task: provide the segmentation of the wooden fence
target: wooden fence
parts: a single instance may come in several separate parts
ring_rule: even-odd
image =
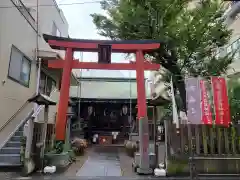
[[[169,160],[171,160],[175,163],[181,162],[181,165],[185,164],[185,171],[189,171],[188,161],[190,157],[196,157],[194,162],[198,171],[202,173],[240,173],[240,125],[233,125],[232,127],[226,128],[217,126],[197,125],[193,125],[181,124],[179,132],[177,132],[175,125],[168,122],[168,135],[167,139],[169,148]]]

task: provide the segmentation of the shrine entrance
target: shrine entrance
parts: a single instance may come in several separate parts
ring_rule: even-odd
[[[59,50],[65,50],[65,59],[53,60],[48,60],[48,68],[59,68],[63,70],[62,77],[60,95],[58,104],[58,108],[56,122],[56,141],[64,141],[67,121],[67,113],[69,98],[70,78],[72,69],[89,69],[112,70],[136,70],[137,92],[137,102],[138,110],[137,115],[139,123],[140,162],[137,172],[143,174],[150,174],[152,171],[149,166],[149,140],[147,111],[146,98],[145,85],[144,70],[159,70],[160,66],[159,64],[152,63],[144,59],[144,53],[160,48],[160,42],[152,40],[125,40],[121,41],[103,40],[93,40],[73,39],[53,36],[44,34],[43,36],[45,40],[49,44],[51,48]],[[111,63],[111,53],[134,53],[136,56],[136,61],[131,63]],[[89,52],[98,52],[98,62],[80,62],[79,60],[73,59],[73,55],[74,51]]]

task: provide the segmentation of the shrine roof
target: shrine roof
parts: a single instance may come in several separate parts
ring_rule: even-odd
[[[162,42],[158,40],[100,40],[82,39],[70,38],[54,36],[46,34],[43,34],[43,37],[45,41],[49,43],[49,41],[53,40],[54,41],[64,42],[69,43],[86,43],[104,44],[112,44],[110,45],[119,44],[130,44],[128,45],[133,44],[131,45],[138,44],[155,44],[159,44],[159,47]],[[54,45],[50,44],[51,48],[55,49],[64,50],[65,48],[59,45]],[[91,50],[84,48],[83,47],[84,51],[88,51],[93,52],[91,48]],[[74,48],[77,49],[78,51],[78,48]]]
[[[137,87],[136,80],[132,79],[131,81],[124,79],[119,79],[113,80],[116,78],[109,79],[105,78],[105,79],[101,78],[101,79],[97,78],[93,79],[87,78],[81,78],[81,85],[79,86],[71,86],[70,89],[70,96],[71,98],[75,98],[80,96],[81,98],[96,99],[137,99]],[[146,97],[147,99],[151,99],[150,87],[147,81],[145,81]],[[78,93],[81,92],[81,94]]]

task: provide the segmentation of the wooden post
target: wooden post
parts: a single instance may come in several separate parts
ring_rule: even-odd
[[[168,148],[171,148],[169,147],[168,146],[168,142],[169,144],[168,140],[169,128],[169,124],[168,120],[164,120],[164,124],[165,134],[165,166],[167,170],[168,168]]]
[[[45,154],[44,153],[46,144],[46,140],[47,130],[48,122],[49,106],[47,105],[45,105],[44,114],[44,121],[41,134],[41,141],[39,141],[43,144],[42,145],[41,149],[40,154],[42,169],[43,170],[44,166],[43,168],[44,164],[44,156]]]
[[[214,138],[215,134],[215,132],[214,134],[216,127],[214,126],[210,128],[209,127],[209,131],[210,137],[209,135],[210,139],[210,153],[213,154],[214,154],[214,149],[215,143],[214,142],[215,136]]]
[[[189,160],[190,162],[189,161],[190,169],[190,178],[193,179],[194,173],[194,169],[193,154],[193,147],[192,132],[191,125],[190,122],[187,126],[188,132],[188,149],[189,147],[188,151],[190,156]]]
[[[208,153],[208,141],[207,137],[208,139],[207,129],[206,125],[203,125],[202,128],[202,133],[203,143],[204,155],[207,155]]]
[[[156,142],[157,140],[157,113],[156,106],[154,106],[153,109],[153,120],[154,126],[153,130],[154,131],[153,133],[154,143],[155,159],[156,157],[155,165],[157,168],[158,160],[158,146]]]
[[[232,149],[232,153],[235,154],[236,154],[236,136],[237,138],[236,134],[236,130],[234,125],[232,125],[231,130],[231,139],[232,137],[231,142],[232,146],[231,144]]]
[[[222,129],[223,128],[219,127],[217,129],[217,140],[218,150],[218,154],[221,155],[222,153]]]
[[[199,156],[200,152],[200,133],[199,128],[202,126],[198,125],[195,125],[195,131],[196,145],[196,152]]]
[[[229,140],[228,129],[226,128],[224,128],[224,145],[226,154],[230,153],[229,152]]]

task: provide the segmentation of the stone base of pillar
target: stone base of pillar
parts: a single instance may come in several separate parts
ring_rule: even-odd
[[[35,169],[35,164],[32,158],[28,158],[30,159],[26,159],[24,162],[23,172],[22,172],[24,176],[26,176],[32,173]]]
[[[141,175],[148,175],[153,173],[153,169],[149,168],[144,169],[146,168],[137,168],[137,173]]]

